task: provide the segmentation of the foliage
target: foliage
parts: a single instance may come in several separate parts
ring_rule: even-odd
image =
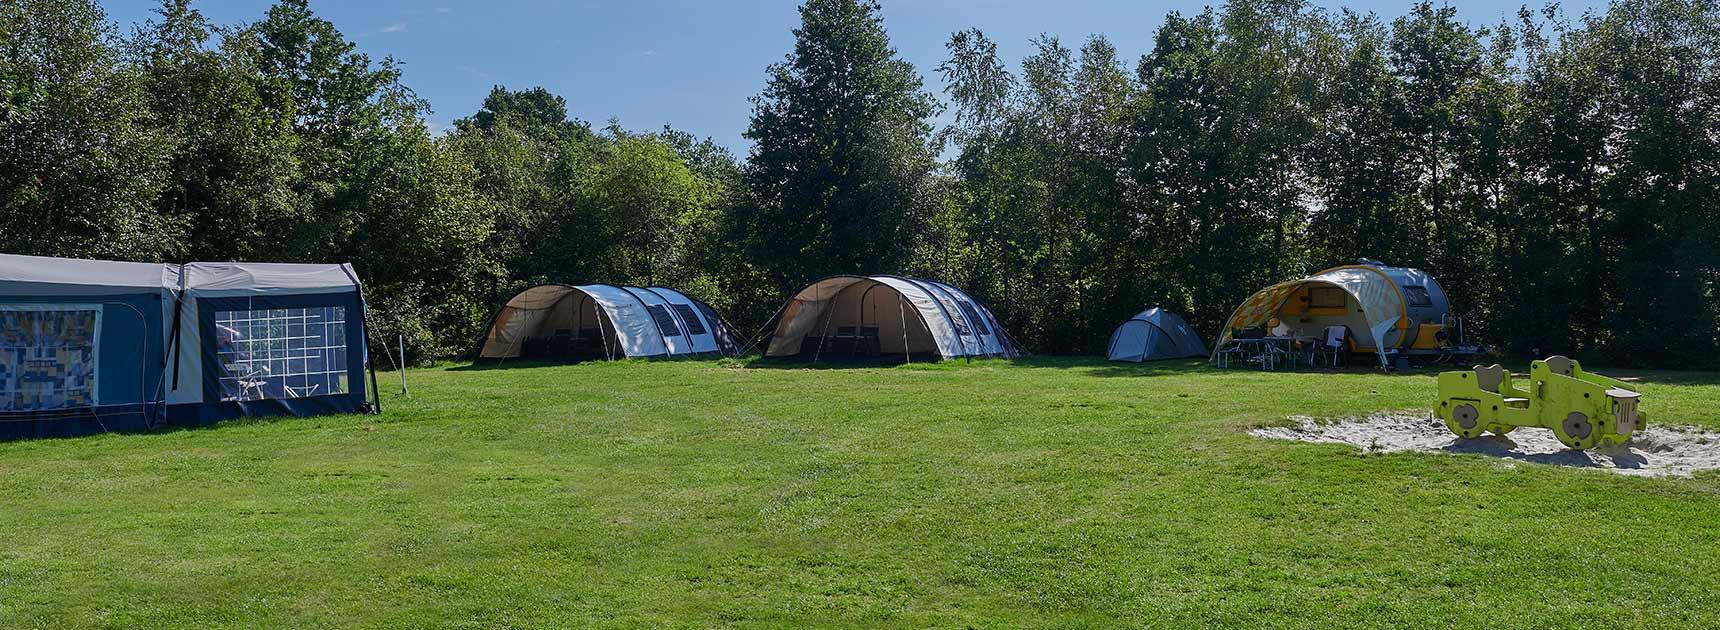
[[[745,243],[752,259],[780,291],[791,292],[808,278],[900,268],[915,244],[916,222],[927,202],[925,195],[933,159],[928,147],[934,103],[913,67],[891,49],[876,0],[809,0],[801,7],[794,51],[786,59],[769,67],[765,90],[753,100],[754,112],[746,137],[755,143],[745,172],[752,199],[747,208]]]
[[[1301,0],[1233,0],[1197,13],[1168,15],[1139,60],[1125,60],[1102,34],[1075,48],[1043,35],[1015,67],[980,30],[953,33],[937,72],[952,115],[934,131],[942,106],[891,44],[876,0],[806,0],[791,53],[767,69],[746,136],[753,146],[743,162],[715,143],[671,127],[648,133],[574,119],[564,98],[541,88],[494,87],[481,107],[438,137],[424,129],[428,106],[402,83],[399,63],[367,56],[303,0],[280,0],[253,24],[211,25],[189,0],[163,0],[159,15],[120,39],[94,0],[0,1],[0,248],[7,252],[145,260],[353,261],[366,281],[379,338],[407,337],[413,362],[463,354],[495,306],[521,287],[540,282],[671,283],[713,303],[746,333],[762,326],[789,290],[830,273],[908,273],[952,281],[988,303],[1018,340],[1039,352],[1101,352],[1115,322],[1151,304],[1179,310],[1202,331],[1215,331],[1235,305],[1260,286],[1363,257],[1424,268],[1441,280],[1469,331],[1505,353],[1563,354],[1667,366],[1720,365],[1720,8],[1711,0],[1618,0],[1573,22],[1552,5],[1497,25],[1469,26],[1449,7],[1421,0],[1397,17],[1324,10]]]

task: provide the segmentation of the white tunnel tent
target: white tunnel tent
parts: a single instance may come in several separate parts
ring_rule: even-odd
[[[989,310],[959,289],[934,281],[884,275],[866,276],[839,276],[822,279],[800,290],[780,310],[764,353],[766,357],[799,357],[815,360],[884,356],[955,358],[970,357],[1017,357],[1017,347]]]
[[[636,287],[601,284],[578,285],[548,284],[531,287],[511,298],[496,315],[483,340],[477,356],[482,359],[599,359],[663,357],[715,354],[732,355],[736,351],[732,333],[711,307],[678,291],[664,287]]]

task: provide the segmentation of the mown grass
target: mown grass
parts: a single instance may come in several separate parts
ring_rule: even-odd
[[[413,371],[411,398],[385,397],[387,415],[228,423],[210,429],[0,444],[0,626],[128,627],[1033,626],[1720,626],[1720,476],[1649,479],[1460,455],[1364,455],[1343,446],[1258,441],[1243,430],[1292,415],[1341,416],[1427,406],[1434,395],[1430,374],[1218,372],[1191,362],[1128,367],[1085,358],[805,370],[725,362],[632,362]],[[1646,403],[1658,422],[1720,427],[1720,375],[1645,372]]]

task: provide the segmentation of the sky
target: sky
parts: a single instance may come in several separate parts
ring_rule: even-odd
[[[790,52],[798,19],[797,0],[312,0],[311,7],[374,58],[392,56],[404,64],[404,83],[433,106],[428,123],[437,131],[477,110],[493,85],[524,89],[539,85],[566,98],[571,114],[602,128],[612,117],[631,130],[656,130],[666,123],[699,136],[712,138],[744,158],[749,145],[742,135],[749,123],[751,97],[763,87],[766,66]],[[944,44],[953,31],[977,27],[998,43],[1000,54],[1014,69],[1040,34],[1058,36],[1072,49],[1096,32],[1110,38],[1129,65],[1150,49],[1152,34],[1168,12],[1195,13],[1211,2],[1199,0],[882,0],[885,24],[899,53],[916,66],[931,91],[943,98],[935,68],[946,58]],[[196,5],[215,23],[236,24],[261,19],[270,0],[203,0]],[[1513,15],[1523,0],[1471,0],[1453,3],[1464,20],[1475,26],[1491,25]],[[100,0],[122,32],[151,17],[160,0]],[[1388,20],[1404,13],[1409,2],[1376,0],[1316,1],[1316,5],[1376,12]],[[1572,17],[1603,4],[1598,0],[1568,0],[1563,3]]]

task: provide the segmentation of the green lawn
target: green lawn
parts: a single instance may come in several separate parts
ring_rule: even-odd
[[[1134,367],[1087,359],[1039,359],[880,368],[794,369],[719,362],[647,362],[413,371],[410,399],[384,395],[387,415],[228,423],[204,430],[0,443],[0,627],[138,627],[1023,626],[1720,626],[1720,475],[1654,480],[1462,455],[1362,455],[1345,446],[1259,441],[1244,430],[1295,414],[1334,416],[1427,406],[1435,396],[1432,375],[1219,373],[1192,362]],[[1720,374],[1646,373],[1645,404],[1657,423],[1720,426]]]

